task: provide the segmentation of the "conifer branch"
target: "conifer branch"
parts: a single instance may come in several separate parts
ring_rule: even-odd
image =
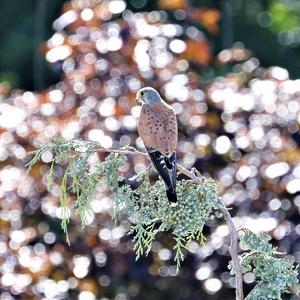
[[[63,211],[61,224],[64,231],[67,235],[69,219],[68,199],[73,200],[75,211],[79,214],[83,227],[86,223],[86,217],[90,210],[90,202],[100,180],[111,194],[114,205],[114,213],[113,218],[118,218],[122,215],[126,214],[131,224],[131,228],[129,232],[133,235],[134,247],[137,257],[148,254],[158,232],[170,231],[174,239],[175,261],[178,269],[184,258],[186,249],[192,240],[196,240],[201,243],[205,238],[202,232],[204,224],[212,217],[223,216],[229,228],[231,240],[228,250],[232,260],[229,264],[230,274],[235,276],[235,284],[236,300],[281,299],[281,293],[295,292],[298,282],[298,266],[287,258],[278,258],[278,251],[269,242],[271,237],[265,233],[255,234],[247,229],[243,229],[240,238],[232,218],[222,199],[218,197],[216,184],[212,179],[203,177],[198,170],[193,167],[190,171],[177,163],[178,174],[182,174],[189,178],[177,181],[177,192],[179,199],[177,208],[172,208],[165,196],[163,184],[161,180],[150,182],[149,175],[151,165],[145,170],[132,177],[140,184],[135,189],[127,182],[119,170],[121,166],[125,164],[128,155],[140,155],[149,157],[146,153],[129,146],[118,149],[105,149],[99,143],[74,140],[70,141],[57,137],[33,152],[34,156],[27,165],[28,171],[41,160],[42,154],[48,151],[54,153],[48,173],[48,187],[51,191],[51,187],[58,179],[55,173],[55,164],[67,164],[61,184],[61,202]],[[254,289],[244,299],[243,286],[243,273],[253,272],[258,282]],[[105,152],[110,153],[103,161],[90,164],[89,159],[95,152]],[[245,255],[238,256],[238,247],[239,241],[247,251]]]

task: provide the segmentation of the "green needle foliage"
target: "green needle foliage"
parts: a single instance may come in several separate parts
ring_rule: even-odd
[[[222,216],[215,182],[211,179],[199,176],[201,183],[195,183],[191,180],[180,180],[177,184],[178,206],[172,207],[166,198],[163,182],[159,180],[153,183],[149,177],[150,168],[138,174],[133,179],[139,183],[138,188],[134,188],[129,184],[130,180],[120,173],[120,168],[126,163],[127,157],[122,153],[111,152],[104,161],[90,164],[89,159],[96,151],[106,151],[95,143],[78,141],[68,141],[59,137],[54,139],[39,149],[32,152],[34,156],[28,164],[28,172],[41,158],[43,153],[51,151],[53,156],[48,175],[49,189],[56,179],[54,169],[56,164],[65,164],[66,168],[61,183],[61,194],[60,198],[62,210],[62,228],[66,235],[68,243],[68,227],[70,212],[69,199],[74,199],[73,206],[81,218],[82,226],[86,225],[86,217],[90,210],[90,202],[98,183],[104,183],[113,200],[114,206],[114,219],[118,220],[122,216],[127,216],[132,225],[129,233],[133,235],[134,247],[137,259],[142,255],[148,255],[158,232],[170,231],[174,239],[175,260],[178,269],[183,260],[185,250],[191,241],[196,240],[202,243],[206,242],[202,232],[205,223],[212,218]],[[281,299],[281,293],[288,292],[288,288],[297,283],[297,266],[285,258],[278,258],[278,253],[269,243],[270,236],[263,234],[257,235],[245,229],[240,242],[248,252],[243,256],[241,261],[243,272],[253,272],[259,281],[251,293],[247,296],[247,300]],[[229,266],[233,276],[235,271],[230,262]]]
[[[259,282],[246,298],[246,300],[281,300],[281,293],[289,293],[289,289],[298,283],[298,265],[294,265],[293,262],[286,258],[277,256],[285,255],[276,251],[277,249],[270,244],[271,237],[267,233],[254,234],[253,232],[243,229],[244,233],[240,239],[242,247],[247,251],[241,258],[242,273],[253,272]],[[230,268],[232,268],[232,264],[229,264]],[[232,275],[235,273],[231,270]]]
[[[95,144],[81,141],[67,141],[61,138],[56,138],[32,153],[34,157],[28,164],[28,171],[40,160],[43,153],[51,150],[53,157],[48,175],[48,183],[50,188],[55,179],[54,164],[63,164],[67,159],[67,166],[61,182],[61,194],[60,198],[62,210],[62,228],[66,234],[68,243],[67,226],[69,222],[70,209],[69,200],[71,195],[74,199],[73,207],[80,217],[83,226],[85,225],[86,217],[90,209],[90,201],[97,185],[101,182],[105,184],[114,201],[114,218],[119,219],[122,215],[126,215],[132,224],[131,231],[135,244],[134,248],[137,259],[142,255],[149,253],[152,243],[158,232],[170,231],[174,238],[175,261],[178,267],[184,258],[184,250],[192,240],[199,240],[202,244],[205,239],[202,233],[203,226],[217,211],[220,215],[216,183],[211,179],[201,177],[201,184],[197,184],[190,180],[180,180],[177,185],[177,191],[179,202],[178,207],[171,207],[166,197],[163,183],[159,180],[154,183],[150,182],[149,169],[136,175],[135,180],[139,182],[139,186],[134,189],[126,182],[125,178],[119,171],[120,167],[126,163],[127,157],[120,153],[110,153],[103,162],[99,162],[90,167],[89,160],[90,156],[100,149]]]

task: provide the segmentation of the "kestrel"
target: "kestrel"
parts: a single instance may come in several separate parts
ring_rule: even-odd
[[[143,141],[152,162],[158,173],[161,177],[165,185],[166,195],[173,206],[177,204],[176,185],[176,152],[175,152],[177,144],[177,122],[174,110],[162,99],[157,91],[150,87],[146,87],[139,90],[136,95],[136,100],[142,104],[141,112],[139,117],[138,126],[138,132]]]

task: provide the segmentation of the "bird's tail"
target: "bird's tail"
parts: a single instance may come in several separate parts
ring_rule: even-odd
[[[176,184],[176,153],[174,152],[172,156],[170,158],[162,155],[159,151],[152,151],[152,152],[147,149],[154,166],[164,182],[165,185],[166,195],[172,206],[177,206]]]
[[[178,202],[177,204],[177,197],[176,190],[172,189],[170,189],[166,188],[166,195],[171,204],[171,206],[177,206]]]

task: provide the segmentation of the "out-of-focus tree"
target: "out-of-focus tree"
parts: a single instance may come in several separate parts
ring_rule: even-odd
[[[289,69],[291,76],[295,78],[299,77],[299,67],[298,63],[299,49],[299,22],[300,10],[298,0],[279,1],[275,0],[265,1],[261,0],[245,1],[234,0],[196,1],[169,1],[127,0],[127,5],[133,12],[142,11],[151,11],[157,9],[185,9],[190,5],[201,8],[201,12],[196,13],[201,25],[206,25],[204,29],[212,33],[220,33],[209,37],[215,54],[219,52],[224,48],[230,48],[235,41],[241,41],[254,52],[264,66],[270,66],[278,64]],[[0,58],[1,80],[7,80],[13,87],[31,88],[39,88],[44,87],[59,80],[58,68],[49,69],[43,60],[41,53],[38,49],[38,44],[52,33],[52,22],[64,0],[40,1],[35,0],[21,1],[17,0],[12,2],[1,1],[1,25],[0,34],[2,41],[2,46],[0,50]],[[40,73],[34,80],[36,70],[44,70],[43,81]],[[213,74],[218,75],[218,70],[211,60]],[[185,20],[176,19],[172,21],[179,23]],[[221,28],[216,28],[217,22]],[[33,61],[38,59],[39,63]]]
[[[42,162],[33,169],[30,176],[26,176],[24,163],[28,161],[27,151],[37,148],[59,134],[68,140],[79,139],[98,142],[104,147],[120,147],[128,144],[143,150],[142,142],[137,137],[136,124],[139,108],[135,101],[135,92],[143,85],[151,85],[161,92],[178,113],[179,131],[178,155],[180,163],[188,168],[195,166],[205,175],[210,175],[220,182],[220,191],[226,204],[231,206],[236,224],[255,231],[269,232],[279,245],[279,251],[288,252],[291,259],[299,262],[299,226],[297,222],[300,204],[299,195],[299,137],[300,89],[299,80],[291,80],[288,71],[276,66],[266,69],[260,66],[259,60],[239,44],[214,56],[210,36],[218,31],[218,17],[222,15],[213,8],[187,6],[185,1],[165,1],[156,5],[180,5],[165,11],[157,9],[147,13],[134,13],[126,8],[126,2],[119,0],[97,2],[77,0],[65,6],[61,15],[54,23],[55,33],[42,47],[47,61],[55,68],[61,69],[63,79],[55,85],[38,93],[16,90],[10,91],[6,84],[1,84],[0,123],[0,165],[1,229],[0,233],[1,295],[2,299],[12,299],[13,295],[25,298],[47,298],[112,299],[221,299],[232,299],[234,282],[230,277],[226,262],[223,258],[228,231],[225,225],[212,219],[205,228],[207,242],[204,247],[192,242],[179,275],[168,247],[172,240],[166,235],[153,244],[151,255],[135,264],[131,243],[124,235],[129,225],[125,219],[117,226],[111,221],[112,203],[103,186],[99,186],[91,205],[93,212],[89,217],[85,231],[81,232],[77,215],[71,214],[70,235],[71,248],[66,245],[64,235],[60,228],[59,181],[64,170],[63,166],[57,166],[54,171],[54,184],[49,192],[46,186],[46,179],[53,153],[49,151],[42,156]],[[129,177],[147,166],[149,162],[145,157],[130,158],[122,169]],[[218,72],[231,71],[223,76],[215,78],[207,73],[212,60],[218,67]],[[254,285],[254,274],[250,272],[243,277],[246,283]],[[93,159],[103,160],[105,155],[101,154]]]

